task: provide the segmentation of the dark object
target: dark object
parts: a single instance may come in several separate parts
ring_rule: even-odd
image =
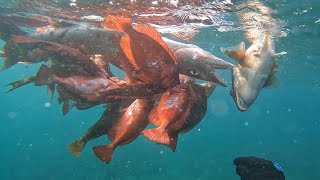
[[[241,180],[285,180],[285,176],[280,165],[278,163],[274,163],[268,160],[257,158],[252,156],[250,157],[240,157],[235,159],[233,163],[237,166],[236,168],[236,172],[241,178]]]

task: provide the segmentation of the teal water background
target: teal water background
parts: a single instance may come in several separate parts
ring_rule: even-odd
[[[277,5],[269,4],[278,12],[276,16],[284,22],[283,30],[287,33],[286,37],[280,38],[276,44],[277,53],[284,51],[288,54],[279,57],[279,70],[277,74],[280,84],[277,88],[264,89],[253,106],[246,112],[239,112],[229,94],[231,79],[229,71],[219,71],[229,84],[227,88],[218,87],[209,100],[208,112],[205,118],[198,126],[188,133],[180,136],[176,153],[171,152],[168,148],[156,144],[147,140],[141,136],[131,144],[117,148],[112,161],[109,165],[105,165],[93,155],[92,147],[107,142],[105,137],[89,142],[79,158],[72,157],[67,149],[67,145],[82,135],[100,116],[103,111],[102,106],[83,111],[73,110],[63,118],[60,107],[55,99],[49,108],[45,106],[49,99],[44,87],[26,86],[7,94],[0,93],[0,117],[1,121],[0,132],[0,179],[69,179],[112,179],[119,180],[152,179],[173,179],[196,180],[216,179],[221,180],[235,180],[240,179],[236,174],[233,159],[240,156],[247,156],[251,155],[276,161],[281,165],[288,180],[320,180],[320,120],[319,109],[320,92],[320,3],[316,1],[296,1],[283,1]],[[218,48],[237,44],[243,40],[241,32],[220,32],[212,28],[204,28],[193,43],[220,57],[227,59]],[[1,87],[11,82],[33,74],[38,66],[25,68],[22,64],[0,73],[1,92],[5,92],[7,88]]]

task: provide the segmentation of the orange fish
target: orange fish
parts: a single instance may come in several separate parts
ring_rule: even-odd
[[[152,107],[153,101],[148,100],[144,99],[136,99],[126,110],[124,114],[115,123],[108,132],[108,136],[112,143],[107,145],[95,146],[93,149],[96,156],[101,160],[108,164],[111,160],[114,151],[116,147],[120,145],[120,146],[128,144],[137,138],[141,132],[141,131],[145,129],[148,124],[148,114]]]
[[[134,27],[131,26],[132,20],[128,18],[108,15],[105,19],[102,24],[103,28],[123,31],[126,33],[121,38],[120,42],[120,46],[123,52],[130,63],[134,70],[131,74],[129,72],[125,72],[130,76],[141,80],[147,82],[155,84],[159,84],[164,87],[172,87],[179,83],[179,78],[178,69],[176,63],[176,59],[174,55],[163,40],[158,32],[148,24],[139,24]]]
[[[176,148],[177,139],[179,131],[184,125],[186,121],[190,114],[193,103],[196,95],[190,84],[179,84],[165,92],[160,99],[159,103],[153,108],[149,116],[150,123],[158,127],[152,129],[144,130],[142,133],[145,137],[160,144],[168,145],[174,152]]]

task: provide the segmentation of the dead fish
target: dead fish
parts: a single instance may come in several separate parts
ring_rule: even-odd
[[[233,48],[226,49],[222,49],[223,52],[230,57],[233,58],[239,62],[238,66],[233,68],[233,87],[231,93],[236,104],[239,110],[245,111],[253,104],[260,92],[262,88],[270,86],[276,83],[276,79],[274,75],[277,70],[277,63],[275,57],[275,50],[274,46],[270,40],[269,34],[267,33],[263,41],[257,41],[252,44],[246,51],[244,42]]]
[[[186,44],[174,41],[167,38],[162,38],[168,45],[176,57],[179,69],[179,73],[198,79],[209,81],[226,87],[226,83],[220,77],[216,72],[215,69],[230,69],[234,67],[234,65],[221,59],[193,44]]]
[[[167,90],[161,97],[159,103],[154,107],[150,113],[149,117],[150,123],[158,127],[154,128],[145,130],[142,133],[146,138],[159,144],[163,144],[169,147],[175,152],[179,130],[182,128],[190,114],[193,102],[194,102],[195,96],[194,90],[192,89],[191,85],[187,84],[179,84],[172,88]]]
[[[158,84],[164,87],[171,87],[179,83],[178,70],[176,64],[176,58],[166,44],[162,39],[160,35],[154,28],[147,24],[138,24],[133,27],[131,19],[120,16],[114,16],[108,15],[105,19],[102,24],[104,28],[113,30],[124,31],[125,33],[121,38],[120,42],[120,46],[123,52],[130,63],[134,70],[133,72],[127,72],[126,71],[127,75],[131,75],[131,73],[133,78],[138,77],[141,81],[156,84]]]
[[[93,150],[95,154],[99,159],[108,164],[111,160],[114,151],[119,145],[122,146],[128,144],[137,138],[141,132],[141,131],[145,129],[148,124],[148,115],[151,108],[154,102],[147,99],[137,99],[128,107],[122,116],[118,119],[108,131],[108,138],[112,141],[110,144],[106,145],[94,146]]]
[[[108,133],[110,129],[117,120],[124,114],[125,110],[132,102],[133,101],[124,101],[122,102],[111,103],[107,105],[106,104],[106,108],[103,114],[98,121],[89,128],[83,136],[75,141],[68,145],[68,149],[74,156],[78,157],[87,143],[88,142]]]

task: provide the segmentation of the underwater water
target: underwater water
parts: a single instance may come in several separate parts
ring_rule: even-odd
[[[281,1],[277,6],[270,4],[277,12],[276,16],[284,22],[283,29],[286,33],[285,37],[280,38],[276,43],[277,52],[287,52],[278,57],[279,70],[276,75],[279,82],[279,86],[262,90],[257,100],[247,112],[239,112],[229,93],[231,86],[231,70],[224,70],[218,71],[227,82],[228,88],[218,87],[208,99],[208,111],[203,121],[191,131],[179,136],[177,150],[173,153],[170,149],[147,140],[141,136],[131,144],[117,148],[110,164],[106,165],[93,155],[92,149],[95,145],[108,143],[105,136],[88,143],[79,158],[73,157],[67,149],[67,145],[78,138],[100,117],[103,110],[102,106],[83,111],[72,110],[67,116],[62,116],[61,107],[55,99],[51,104],[45,88],[28,85],[6,94],[7,88],[2,86],[33,74],[40,65],[31,66],[17,65],[0,73],[0,84],[1,88],[0,99],[0,117],[1,121],[0,132],[1,147],[0,152],[0,179],[16,180],[21,179],[106,179],[123,180],[152,179],[156,180],[166,179],[203,180],[209,179],[228,180],[240,179],[235,170],[233,159],[240,156],[254,156],[278,162],[281,166],[288,180],[315,180],[320,179],[320,146],[319,142],[320,132],[320,123],[319,106],[316,102],[320,100],[320,4],[317,0],[311,1],[291,0],[293,1]],[[220,47],[226,47],[235,45],[244,40],[242,31],[232,31],[224,32],[216,31],[217,27],[208,27],[202,29],[200,33],[190,42],[220,57],[234,63],[220,52]],[[5,45],[2,40],[0,46]]]

